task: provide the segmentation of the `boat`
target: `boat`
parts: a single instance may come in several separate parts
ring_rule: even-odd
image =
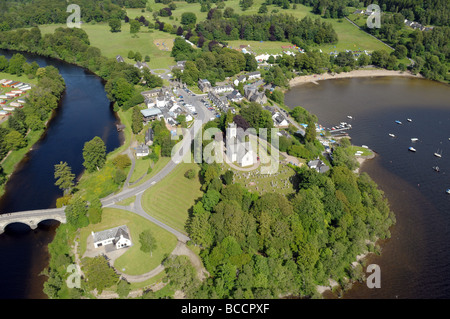
[[[419,139],[417,138],[411,138],[412,143],[413,142],[415,142]]]
[[[348,115],[347,118],[352,119],[352,116]]]
[[[450,194],[450,189],[449,187],[446,191],[447,194]]]
[[[416,149],[412,147],[407,148],[410,150],[408,151],[416,152]]]
[[[412,119],[408,118],[407,120],[408,122],[412,122]]]
[[[395,137],[395,135],[391,133],[389,133],[390,138],[391,137]]]
[[[437,166],[434,166],[433,169],[437,172],[441,171],[439,170],[441,169]]]
[[[442,156],[442,150],[440,154],[439,152],[439,148],[438,151],[434,153],[434,156],[441,158]]]
[[[394,122],[401,125],[403,123],[401,121],[397,120]]]

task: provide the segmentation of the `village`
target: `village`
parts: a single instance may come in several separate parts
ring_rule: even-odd
[[[23,107],[26,102],[24,96],[28,90],[32,88],[30,84],[12,80],[2,79],[0,82],[1,86],[0,91],[0,108],[1,106],[0,115],[0,123],[4,122],[12,113],[15,109]]]

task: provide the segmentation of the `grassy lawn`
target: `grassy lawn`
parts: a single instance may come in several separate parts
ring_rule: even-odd
[[[116,205],[124,206],[128,206],[135,201],[136,197],[137,196],[134,196],[127,198],[121,201],[116,203]]]
[[[132,175],[130,179],[130,183],[132,183],[139,179],[141,177],[147,174],[147,172],[149,168],[152,163],[152,161],[151,159],[147,159],[137,158],[136,160],[134,172],[133,171]]]
[[[107,23],[87,24],[83,24],[82,29],[88,34],[91,45],[100,49],[103,55],[110,58],[115,57],[119,54],[124,58],[127,63],[133,63],[135,62],[127,58],[129,50],[141,52],[142,58],[149,54],[150,58],[149,67],[154,69],[167,68],[171,65],[175,65],[175,60],[170,55],[170,51],[163,51],[162,46],[158,46],[153,42],[163,39],[168,43],[175,39],[175,35],[152,29],[152,31],[145,27],[141,27],[141,31],[134,38],[129,31],[129,24],[122,23],[122,32],[112,33]],[[53,25],[41,25],[39,27],[43,35],[53,32],[56,28],[66,26],[59,24]]]
[[[187,170],[192,169],[199,171],[198,165],[194,163],[180,163],[172,172],[161,181],[145,191],[142,198],[142,204],[144,209],[147,213],[155,218],[181,232],[186,233],[184,229],[185,223],[188,217],[188,211],[194,204],[196,200],[204,194],[200,189],[201,185],[198,177],[190,180],[183,176]]]
[[[87,242],[87,238],[92,232],[96,232],[126,224],[130,232],[133,245],[121,256],[115,261],[114,266],[117,269],[131,275],[137,275],[146,273],[157,267],[167,255],[171,253],[176,246],[177,240],[175,236],[142,217],[128,211],[110,208],[103,209],[102,222],[98,224],[88,226],[82,229],[80,235],[80,245],[81,255],[85,253]],[[146,229],[151,229],[157,243],[157,248],[152,253],[152,255],[140,251],[139,234]]]
[[[77,187],[83,192],[82,195],[84,195],[85,199],[89,201],[96,198],[103,198],[110,194],[115,192],[119,190],[119,186],[114,182],[115,168],[113,164],[108,160],[104,167],[99,171],[91,173],[85,171],[80,180]],[[128,174],[130,168],[127,168],[123,171]]]
[[[138,182],[136,184],[132,185],[130,185],[131,188],[139,185],[143,183],[155,175],[163,168],[168,164],[171,158],[169,157],[160,157],[157,163],[153,165],[152,172],[149,174],[148,174]],[[136,173],[136,176],[139,174],[140,173]],[[136,166],[135,168],[135,172],[136,172]],[[133,173],[133,177],[135,174],[135,173]],[[138,159],[136,163],[139,161]]]

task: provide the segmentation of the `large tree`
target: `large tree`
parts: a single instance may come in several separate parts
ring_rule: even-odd
[[[88,172],[93,172],[102,168],[106,161],[106,147],[103,141],[100,137],[97,136],[84,144],[83,153],[84,162],[83,165]]]
[[[149,229],[148,229],[139,234],[139,241],[141,245],[140,250],[146,253],[148,253],[152,254],[152,252],[157,246],[156,240],[151,230]]]
[[[71,168],[67,163],[68,162],[63,162],[61,161],[60,163],[55,165],[54,167],[55,167],[54,177],[56,180],[55,185],[59,187],[60,189],[64,191],[65,194],[69,192],[71,188],[74,184],[74,181],[75,175],[72,173]]]

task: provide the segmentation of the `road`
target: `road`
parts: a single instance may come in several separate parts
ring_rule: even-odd
[[[120,192],[106,197],[101,200],[103,207],[108,207],[124,209],[124,206],[114,205],[120,201],[130,197],[136,196],[136,200],[133,206],[129,210],[151,221],[175,235],[181,242],[186,243],[189,239],[189,237],[167,225],[148,215],[143,209],[141,205],[142,194],[147,189],[164,179],[182,160],[185,154],[184,150],[191,151],[191,143],[198,132],[202,129],[202,125],[209,121],[212,117],[212,113],[207,109],[201,101],[202,95],[197,95],[190,93],[184,91],[185,101],[196,107],[195,125],[192,125],[189,130],[190,136],[185,135],[182,141],[176,145],[181,144],[179,150],[173,157],[169,163],[154,176],[142,184],[138,186],[131,188],[125,186]],[[33,217],[37,217],[43,215],[60,214],[64,212],[64,208],[56,208],[54,209],[49,209],[21,212],[12,212],[9,214],[4,214],[0,215],[3,221],[10,219]],[[128,149],[128,155],[133,156]]]
[[[179,150],[164,168],[160,170],[157,174],[142,184],[132,188],[125,187],[121,192],[109,196],[101,200],[103,207],[109,207],[123,209],[123,206],[116,206],[115,203],[130,197],[137,196],[133,207],[129,209],[131,211],[147,219],[170,232],[176,236],[178,240],[185,243],[189,240],[189,237],[152,217],[143,210],[141,203],[143,193],[149,188],[156,184],[166,177],[181,162],[185,154],[185,150],[191,151],[191,144],[194,138],[201,129],[203,124],[209,121],[213,114],[205,107],[201,101],[201,96],[189,94],[185,91],[184,100],[191,105],[195,106],[196,110],[195,124],[189,129],[189,138],[184,137],[181,143]]]

